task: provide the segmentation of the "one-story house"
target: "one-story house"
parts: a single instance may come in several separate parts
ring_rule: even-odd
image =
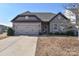
[[[5,33],[3,32],[7,31],[7,29],[8,27],[4,25],[0,25],[0,34]]]
[[[60,12],[57,14],[46,12],[31,12],[27,11],[27,12],[22,13],[18,15],[11,21],[13,25],[13,29],[15,33],[15,35],[38,35],[40,33],[45,34],[59,32],[59,33],[63,33],[69,30],[67,29],[72,26],[71,21],[70,23],[70,19],[69,19],[64,15]],[[72,29],[73,31],[73,28]]]

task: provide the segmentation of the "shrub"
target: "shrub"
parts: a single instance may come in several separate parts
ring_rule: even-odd
[[[60,33],[59,32],[55,32],[54,35],[60,35]]]
[[[66,35],[71,36],[75,36],[75,35],[74,31],[70,30],[72,31],[68,31],[67,30]]]
[[[40,32],[39,35],[40,35],[44,34]]]
[[[56,33],[49,33],[49,35],[67,35],[64,33],[54,32]]]
[[[50,32],[47,34],[52,35],[54,34]]]
[[[74,35],[74,36],[78,36],[78,31],[73,31],[75,32]]]
[[[62,32],[61,32],[49,33],[49,35],[62,35],[73,36],[77,36],[78,34],[78,33],[75,35],[74,31],[70,30],[72,31]]]
[[[78,36],[78,31],[76,31],[76,36]]]
[[[58,34],[62,35],[66,35],[66,33],[62,33],[64,32]]]
[[[12,28],[8,28],[7,33],[8,36],[13,36],[14,34],[14,32]]]

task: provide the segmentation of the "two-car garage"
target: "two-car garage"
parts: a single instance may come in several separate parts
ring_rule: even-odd
[[[41,30],[41,23],[37,22],[33,23],[14,23],[13,28],[14,26],[15,34],[16,35],[38,35]]]

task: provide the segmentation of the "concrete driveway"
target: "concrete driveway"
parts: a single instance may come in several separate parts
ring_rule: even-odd
[[[34,56],[35,54],[37,42],[38,37],[34,37],[30,36],[31,37],[27,36],[15,36],[13,37],[9,37],[5,39],[1,40],[0,41],[0,55],[5,56]]]

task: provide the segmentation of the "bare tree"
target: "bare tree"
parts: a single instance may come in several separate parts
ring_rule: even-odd
[[[65,9],[71,11],[74,15],[75,13],[75,18],[76,22],[75,27],[77,28],[78,32],[77,34],[79,35],[79,3],[68,3],[70,4],[65,4],[64,7]]]
[[[69,4],[66,4],[65,3],[64,8],[73,12],[76,16],[76,22],[79,26],[79,3],[67,3]]]
[[[69,4],[65,4],[65,8],[68,9],[78,9],[79,7],[79,3],[67,3]]]

